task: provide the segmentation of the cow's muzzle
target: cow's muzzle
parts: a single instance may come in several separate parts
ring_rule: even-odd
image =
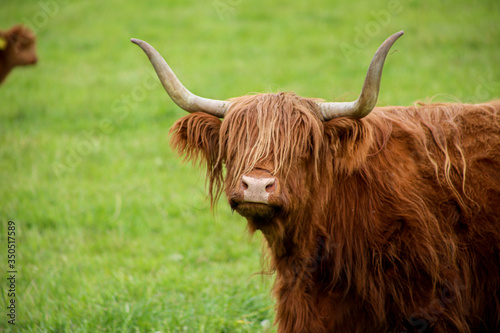
[[[232,194],[229,199],[230,204],[232,209],[237,211],[241,215],[247,217],[255,217],[259,218],[271,217],[277,211],[276,203],[280,190],[278,179],[265,170],[258,169],[242,176],[238,187]]]
[[[276,179],[274,177],[266,178],[256,178],[249,176],[242,176],[241,185],[243,192],[243,201],[249,203],[257,203],[268,204],[269,200],[269,195],[274,192],[275,188]]]

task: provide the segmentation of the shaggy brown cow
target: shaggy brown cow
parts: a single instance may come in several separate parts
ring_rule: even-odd
[[[35,46],[36,40],[34,33],[26,27],[19,25],[17,25],[6,31],[0,31],[0,84],[2,83],[13,68],[17,66],[32,65],[37,62],[37,58]]]
[[[360,97],[353,103],[327,103],[297,96],[293,93],[261,94],[236,98],[229,101],[216,101],[195,96],[183,87],[160,55],[147,43],[133,39],[148,55],[169,95],[182,108],[193,113],[178,120],[171,130],[173,147],[189,159],[206,161],[210,195],[214,201],[224,191],[232,208],[247,219],[250,231],[261,230],[269,246],[271,267],[275,273],[276,321],[281,332],[500,332],[500,101],[476,105],[462,104],[439,104],[375,108],[383,65],[387,52],[401,32],[392,36],[380,47],[370,65]]]

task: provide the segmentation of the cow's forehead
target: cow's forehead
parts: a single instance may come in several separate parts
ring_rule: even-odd
[[[319,110],[317,105],[316,100],[299,96],[292,92],[282,92],[278,93],[268,93],[243,96],[231,99],[232,103],[227,115],[234,113],[246,114],[248,117],[261,116],[271,113],[280,113],[284,115],[292,115],[299,117],[304,114],[311,114],[315,116],[320,120]]]
[[[221,130],[221,151],[225,156],[224,160],[231,165],[230,175],[235,179],[264,162],[269,162],[273,167],[269,170],[274,174],[282,172],[286,174],[300,159],[311,157],[317,159],[323,140],[323,126],[320,118],[316,101],[298,96],[293,93],[274,93],[239,97],[232,100],[231,106],[222,123]]]

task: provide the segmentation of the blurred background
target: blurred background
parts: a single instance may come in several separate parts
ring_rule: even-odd
[[[21,22],[37,33],[38,65],[14,69],[0,88],[0,244],[6,244],[9,219],[16,223],[16,326],[9,325],[2,310],[0,331],[51,332],[273,332],[272,277],[255,274],[262,270],[260,233],[249,238],[244,219],[231,211],[223,198],[214,213],[206,197],[204,169],[183,164],[168,145],[168,129],[184,114],[163,91],[146,56],[129,38],[144,39],[158,49],[185,85],[193,92],[208,98],[224,99],[256,92],[293,91],[300,95],[334,101],[353,100],[359,92],[369,63],[378,46],[390,35],[402,29],[406,34],[396,42],[386,62],[378,105],[409,105],[418,100],[480,102],[500,97],[500,2],[493,0],[471,1],[461,0],[421,1],[414,0],[312,1],[188,0],[152,1],[2,0],[0,7],[0,30]],[[10,299],[7,295],[7,249],[0,246],[0,306],[5,309]]]

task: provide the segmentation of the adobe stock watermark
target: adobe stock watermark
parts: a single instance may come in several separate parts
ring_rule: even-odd
[[[493,80],[493,75],[491,72],[488,77],[482,76],[477,76],[477,81],[478,83],[474,91],[474,96],[470,98],[467,102],[475,103],[482,102],[486,102],[493,99],[498,97],[498,94],[496,94],[499,84]]]
[[[367,22],[362,27],[358,26],[354,27],[355,36],[352,44],[344,42],[340,42],[340,48],[345,58],[349,61],[353,55],[360,53],[360,51],[369,45],[372,39],[379,35],[383,28],[387,27],[390,23],[395,15],[400,14],[403,10],[401,0],[390,0],[388,4],[387,9],[383,9],[378,11],[371,10],[369,15],[373,16],[373,20]]]
[[[236,8],[241,5],[241,3],[245,0],[214,0],[212,3],[213,6],[220,19],[223,21],[228,19],[233,18],[236,16]]]
[[[39,9],[33,14],[29,16],[22,19],[22,23],[27,26],[36,33],[40,29],[47,25],[49,21],[59,13],[62,5],[64,5],[70,2],[70,0],[43,0],[38,2]]]
[[[156,88],[160,83],[154,71],[142,80],[140,84],[135,86],[129,93],[123,95],[112,103],[110,117],[105,118],[100,121],[98,126],[92,129],[84,131],[80,133],[80,139],[69,147],[61,159],[53,162],[52,167],[54,173],[59,179],[67,173],[72,171],[82,163],[84,158],[96,152],[99,148],[105,136],[111,134],[129,114],[132,110],[136,109],[140,102],[145,100],[148,92]]]
[[[453,103],[464,104],[471,103],[469,104],[485,103],[490,101],[496,98],[500,95],[498,94],[500,86],[499,82],[495,82],[493,79],[493,74],[491,73],[488,75],[475,75],[475,79],[470,81],[476,83],[475,88],[472,89],[468,95],[463,93],[463,89],[460,93],[461,96],[467,96],[461,99],[456,96],[448,94],[438,94],[433,97],[428,103],[434,103],[433,99],[440,97],[438,102],[445,103]]]

